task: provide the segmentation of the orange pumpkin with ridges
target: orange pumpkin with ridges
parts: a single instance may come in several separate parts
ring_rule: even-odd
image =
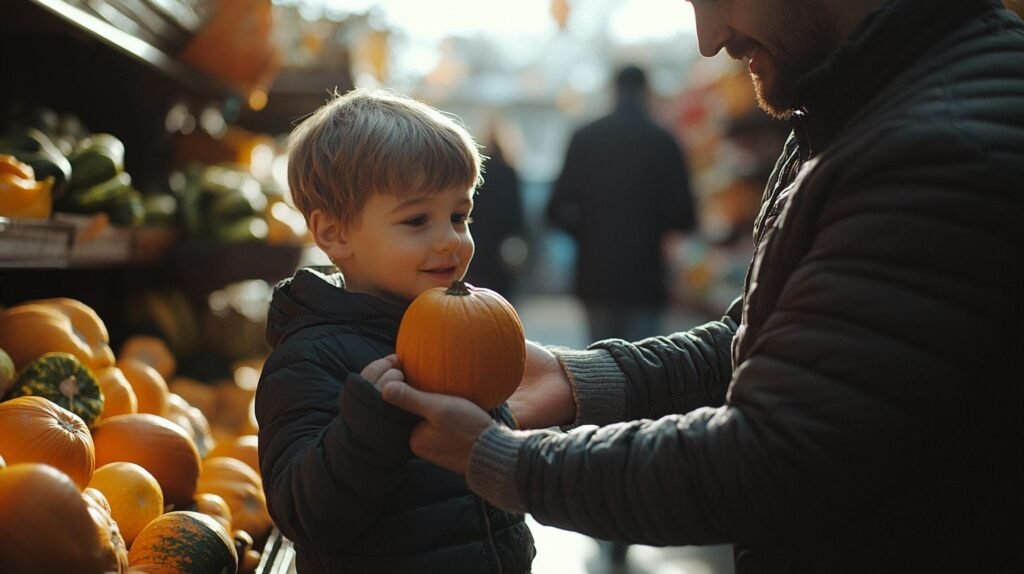
[[[49,465],[68,475],[81,490],[86,487],[95,469],[95,451],[93,438],[87,426],[80,417],[44,398],[35,396],[23,396],[0,403],[0,452],[8,464],[23,463],[40,463]]]
[[[496,292],[457,281],[448,288],[432,288],[422,293],[409,305],[401,321],[396,343],[396,351],[409,384],[426,391],[463,397],[488,410],[495,408],[507,399],[518,386],[524,373],[526,351],[524,331],[520,319],[511,304]]]
[[[152,414],[141,413],[115,416],[101,421],[93,430],[97,465],[102,466],[111,462],[123,461],[132,462],[145,468],[160,484],[165,503],[179,508],[190,503],[196,491],[201,462],[199,454],[192,440],[181,427],[163,418]]]

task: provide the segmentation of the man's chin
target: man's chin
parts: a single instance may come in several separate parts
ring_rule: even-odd
[[[795,107],[791,98],[777,92],[772,85],[758,75],[752,75],[756,98],[759,108],[774,119],[787,120],[792,116]]]

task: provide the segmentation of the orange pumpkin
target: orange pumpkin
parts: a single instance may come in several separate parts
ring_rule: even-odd
[[[192,440],[180,426],[156,415],[141,413],[115,416],[101,421],[92,431],[96,449],[96,462],[99,466],[118,461],[132,462],[145,468],[160,484],[165,504],[181,507],[190,503],[195,493],[201,464],[199,454]]]
[[[87,490],[95,490],[101,492],[108,503],[111,515],[118,525],[125,542],[130,546],[138,534],[149,522],[164,512],[164,505],[162,491],[158,482],[146,469],[134,463],[121,461],[106,464],[98,468],[94,473]]]
[[[214,441],[208,421],[200,410],[192,406],[182,397],[174,393],[170,393],[168,410],[165,418],[181,426],[193,440],[200,454],[201,458],[205,458],[214,446]]]
[[[237,571],[238,557],[230,536],[220,523],[210,517],[200,513],[188,511],[173,511],[162,515],[150,522],[136,538],[129,553],[129,561],[131,569],[152,574],[221,574],[225,572],[233,573]]]
[[[118,357],[122,359],[131,358],[138,360],[156,369],[166,381],[174,375],[176,367],[176,359],[165,341],[158,337],[146,335],[134,335],[127,338],[121,347]]]
[[[13,464],[0,472],[0,572],[7,574],[34,574],[46,572],[64,572],[80,574],[101,574],[119,570],[119,565],[111,560],[109,546],[105,546],[83,494],[67,475],[48,465],[33,463]]]
[[[154,368],[136,359],[130,358],[123,358],[117,361],[117,366],[123,373],[135,393],[138,403],[138,412],[164,416],[167,412],[169,400],[169,390],[165,380]]]
[[[113,517],[111,506],[103,493],[95,488],[87,488],[81,493],[97,529],[101,548],[107,556],[106,560],[109,564],[116,565],[115,572],[125,572],[128,567],[128,546],[120,531],[119,524]]]
[[[211,458],[218,457],[231,457],[245,463],[257,473],[260,473],[258,455],[258,436],[253,434],[236,436],[229,440],[224,440],[218,443],[210,452],[208,456]]]
[[[18,369],[38,357],[49,352],[65,352],[74,355],[88,368],[97,369],[112,365],[114,361],[113,353],[109,346],[105,328],[91,309],[76,301],[60,299],[60,304],[42,302],[19,304],[0,314],[0,347],[6,350]]]
[[[230,508],[225,500],[218,495],[211,493],[196,493],[193,504],[186,509],[202,513],[215,519],[230,533],[233,529],[232,515]]]
[[[129,382],[120,369],[116,367],[107,367],[94,371],[104,398],[104,404],[101,419],[122,414],[132,414],[138,412],[138,401],[135,393]]]
[[[396,346],[396,350],[408,382],[419,389],[463,397],[488,410],[495,408],[507,399],[518,386],[525,369],[525,335],[520,319],[511,304],[496,292],[456,281],[447,289],[439,287],[424,291],[409,305],[401,321]]]
[[[36,396],[23,396],[0,403],[0,452],[9,464],[27,462],[47,464],[66,474],[81,489],[86,487],[94,471],[96,461],[94,443],[88,427],[80,417],[44,398]]]
[[[209,422],[218,413],[218,395],[215,387],[211,384],[204,383],[190,378],[178,376],[168,382],[170,392],[178,394],[194,407],[199,409]]]
[[[226,501],[231,510],[233,527],[237,529],[243,530],[256,539],[260,539],[268,533],[273,524],[267,508],[261,480],[258,474],[241,461],[228,457],[216,457],[203,460],[203,468],[197,487],[197,492],[218,494]]]

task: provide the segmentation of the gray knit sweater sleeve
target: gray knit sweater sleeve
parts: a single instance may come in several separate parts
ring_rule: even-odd
[[[601,425],[621,421],[624,414],[625,392],[623,373],[608,351],[601,349],[582,351],[552,348],[570,381],[577,408],[577,418],[567,428],[588,424]],[[551,431],[515,431],[499,425],[492,425],[480,437],[472,452],[466,479],[469,487],[494,505],[516,512],[527,512],[516,488],[516,473],[519,451],[522,445],[555,433]]]
[[[625,376],[609,351],[602,349],[579,351],[554,348],[552,349],[570,381],[576,408],[576,419],[567,428],[572,428],[586,424],[603,425],[623,421],[625,414]]]

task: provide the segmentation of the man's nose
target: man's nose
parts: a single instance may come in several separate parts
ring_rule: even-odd
[[[695,2],[691,5],[695,12],[696,26],[698,37],[699,50],[703,57],[711,57],[717,54],[735,34],[729,24],[728,13],[726,7],[722,5]]]

